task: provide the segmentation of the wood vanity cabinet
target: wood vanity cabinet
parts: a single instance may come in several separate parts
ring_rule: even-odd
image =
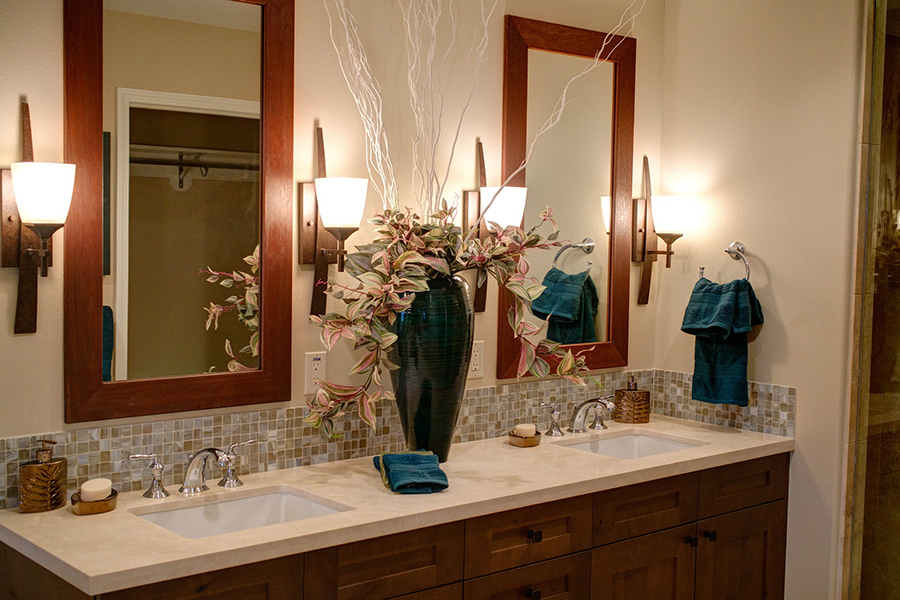
[[[597,600],[623,600],[637,598],[644,600],[781,600],[784,595],[784,577],[788,456],[784,454],[595,494],[594,541],[609,542],[594,549],[592,567],[593,577],[591,598]],[[643,535],[628,538],[633,531]],[[661,526],[667,529],[650,533]]]
[[[789,454],[782,454],[681,475],[313,551],[307,553],[100,595],[99,600],[162,598],[177,600],[256,600],[654,600],[783,600],[788,468]],[[0,543],[0,600],[40,597],[49,600],[83,600],[90,598],[35,563]]]

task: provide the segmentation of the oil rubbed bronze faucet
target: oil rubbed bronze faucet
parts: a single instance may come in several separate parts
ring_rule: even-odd
[[[616,396],[613,394],[593,399],[587,400],[578,405],[574,412],[571,425],[567,430],[569,433],[584,433],[588,431],[588,427],[585,426],[585,421],[588,411],[593,408],[597,411],[595,421],[589,428],[603,430],[608,429],[603,420],[603,411],[606,410],[611,416],[615,409],[615,405],[612,401]]]

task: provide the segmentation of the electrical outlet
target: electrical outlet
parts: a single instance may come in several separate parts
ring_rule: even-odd
[[[304,394],[315,394],[319,388],[314,379],[324,379],[326,376],[326,352],[323,351],[319,352],[305,352],[305,367]]]
[[[483,377],[484,361],[484,340],[478,340],[473,343],[472,351],[469,368],[468,378],[479,378]]]

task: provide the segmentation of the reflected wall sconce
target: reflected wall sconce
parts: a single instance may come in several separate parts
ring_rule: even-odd
[[[329,264],[337,263],[339,271],[343,271],[346,252],[344,245],[347,238],[359,228],[364,210],[369,179],[361,178],[328,177],[326,173],[323,129],[316,127],[317,149],[317,177],[314,182],[300,183],[299,194],[300,234],[299,265],[315,265],[310,315],[323,315],[326,311],[326,294]]]
[[[23,136],[23,162],[11,164],[11,169],[0,172],[0,203],[2,207],[2,267],[19,267],[19,278],[16,316],[14,330],[15,334],[36,333],[37,309],[37,279],[39,270],[42,277],[48,276],[48,269],[52,262],[51,240],[53,233],[64,226],[72,199],[75,171],[75,164],[33,162],[33,153],[28,105],[22,102]]]
[[[666,256],[666,268],[671,268],[671,258],[674,254],[673,243],[684,234],[676,231],[680,208],[676,197],[652,196],[648,156],[643,156],[642,197],[635,199],[633,206],[633,222],[632,261],[642,263],[641,279],[637,304],[646,305],[649,301],[650,284],[652,275],[652,264],[657,260],[657,256]],[[658,250],[658,237],[666,243],[666,250]]]
[[[513,225],[520,226],[523,220],[527,188],[508,186],[502,189],[478,227],[477,238],[484,241],[489,234],[496,234],[490,223],[496,223],[502,228]],[[483,148],[481,141],[476,141],[476,157],[479,187],[478,191],[463,191],[462,228],[465,232],[477,222],[483,208],[488,206],[501,187],[487,187]],[[473,302],[473,308],[476,313],[484,312],[486,308],[486,300],[487,284],[486,280],[476,287]]]

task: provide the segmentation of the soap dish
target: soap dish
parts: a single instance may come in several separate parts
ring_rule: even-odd
[[[71,502],[73,511],[76,515],[85,515],[98,514],[111,511],[115,509],[117,505],[118,493],[114,488],[108,497],[101,500],[93,501],[82,501],[80,492],[74,493],[71,498]]]
[[[510,431],[508,435],[509,443],[514,446],[521,447],[531,447],[539,445],[541,440],[541,433],[537,432],[532,436],[525,437],[517,435],[514,431]]]

